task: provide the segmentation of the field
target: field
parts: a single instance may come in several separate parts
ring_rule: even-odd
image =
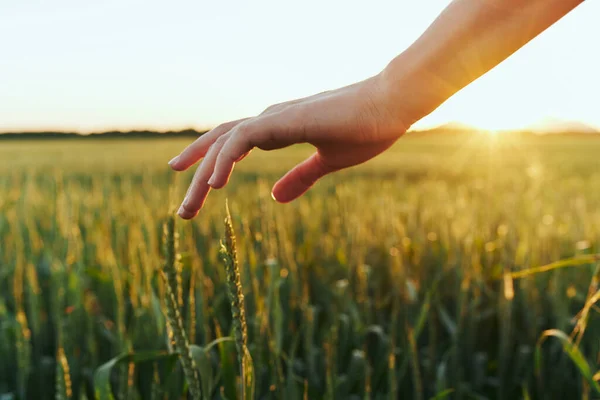
[[[271,153],[257,151],[237,166],[229,187],[212,193],[200,215],[192,222],[178,221],[181,293],[177,293],[184,328],[193,348],[205,399],[239,398],[236,343],[230,339],[233,324],[224,263],[218,253],[223,239],[226,197],[233,217],[248,327],[248,347],[253,363],[256,399],[580,399],[599,398],[600,321],[597,310],[600,242],[600,136],[492,136],[456,133],[443,135],[408,134],[387,153],[367,164],[325,178],[303,198],[283,206],[270,198],[270,187],[285,171],[312,151],[307,146]],[[165,316],[165,286],[160,273],[165,261],[163,225],[182,197],[193,172],[177,175],[165,163],[189,142],[180,140],[85,140],[9,141],[0,142],[0,399],[108,398],[107,384],[116,398],[139,399],[185,398],[187,387],[181,365],[173,356]],[[97,368],[113,359],[113,369]],[[98,388],[101,375],[111,381]]]

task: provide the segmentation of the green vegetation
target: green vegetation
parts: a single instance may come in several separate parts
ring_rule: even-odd
[[[277,399],[585,399],[599,397],[600,321],[595,303],[600,295],[600,167],[600,137],[554,137],[409,134],[385,155],[365,165],[324,178],[307,196],[285,206],[274,203],[269,189],[278,177],[313,150],[303,146],[275,153],[256,152],[238,165],[228,188],[212,193],[204,210],[193,222],[174,221],[169,213],[182,198],[192,173],[174,174],[165,165],[189,140],[104,140],[3,141],[0,152],[0,399],[165,399],[180,399],[193,393],[204,399],[242,398]],[[226,196],[231,210],[227,231],[224,226]]]

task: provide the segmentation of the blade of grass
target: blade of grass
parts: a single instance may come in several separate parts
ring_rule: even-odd
[[[559,330],[551,329],[543,332],[537,343],[535,359],[535,368],[538,375],[541,373],[541,361],[542,355],[541,346],[545,340],[552,337],[556,338],[561,342],[563,350],[567,354],[579,371],[589,384],[592,389],[598,394],[600,394],[600,384],[594,380],[595,373],[593,373],[587,361],[577,346],[575,346],[569,336],[565,333]]]
[[[168,353],[160,351],[150,351],[152,352],[133,353],[123,354],[112,359],[99,367],[94,374],[94,381],[95,395],[97,400],[114,400],[110,384],[110,377],[112,369],[116,366],[126,363],[132,363],[136,364],[146,362],[163,360],[168,362],[171,367],[166,373],[170,373],[175,364],[174,361],[177,360],[178,354],[176,353]]]
[[[559,261],[542,266],[535,267],[515,272],[510,274],[513,279],[517,279],[561,268],[577,266],[594,263],[600,260],[600,254],[595,254],[591,255],[579,256]],[[504,275],[500,278],[504,279]]]

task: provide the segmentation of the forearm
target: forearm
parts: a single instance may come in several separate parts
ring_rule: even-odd
[[[424,117],[461,89],[497,65],[580,4],[584,0],[454,0],[417,41],[389,64],[383,74],[393,93],[406,110],[409,125]]]

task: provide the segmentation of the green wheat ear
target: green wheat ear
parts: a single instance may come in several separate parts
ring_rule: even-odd
[[[70,371],[68,362],[62,346],[59,346],[57,350],[56,357],[56,361],[55,398],[57,400],[67,400],[71,398],[72,394],[72,386],[70,376]]]
[[[245,380],[249,378],[246,368],[248,362],[247,335],[247,329],[244,298],[240,272],[238,263],[236,245],[236,240],[231,217],[227,201],[226,202],[226,217],[224,221],[225,229],[225,242],[221,244],[221,255],[226,267],[228,290],[231,303],[232,321],[242,384],[242,399],[245,398],[246,388],[249,383]]]
[[[188,383],[190,393],[194,399],[201,399],[200,381],[195,363],[192,357],[189,341],[185,333],[183,321],[179,308],[177,298],[179,291],[178,269],[179,256],[177,252],[177,239],[175,231],[175,217],[171,215],[164,226],[165,244],[165,254],[166,260],[162,271],[162,275],[166,285],[166,300],[167,320],[172,332],[176,350],[183,366],[184,374]]]

